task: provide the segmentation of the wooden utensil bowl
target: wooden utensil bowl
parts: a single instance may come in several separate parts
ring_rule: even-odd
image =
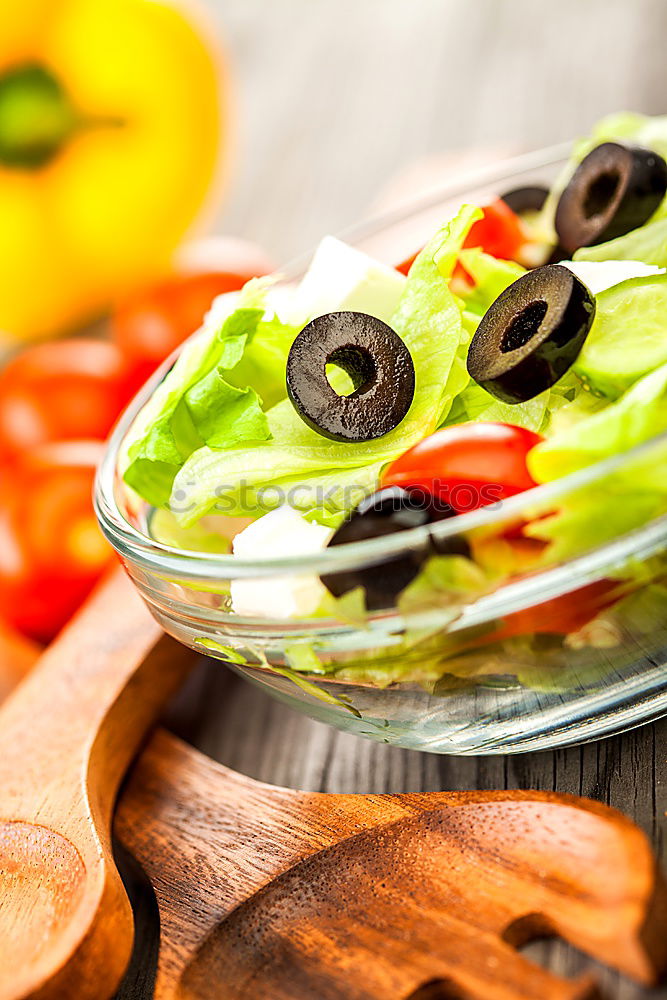
[[[402,1000],[441,996],[470,1000],[591,1000],[599,994],[591,976],[565,980],[536,965],[515,949],[536,937],[554,933],[592,956],[644,983],[652,983],[667,959],[665,891],[644,835],[622,816],[599,804],[547,793],[513,792],[379,796],[310,794],[267,786],[227,770],[161,731],[144,753],[124,794],[117,820],[117,833],[140,862],[154,885],[161,917],[163,944],[155,991],[156,1000],[214,1000],[223,985],[230,1000]]]
[[[86,865],[75,846],[66,838],[47,828],[35,824],[15,821],[0,823],[0,869],[3,873],[2,892],[2,906],[8,914],[19,914],[26,898],[26,882],[37,888],[31,898],[31,923],[13,919],[3,926],[3,953],[11,958],[11,964],[14,970],[14,987],[20,990],[21,972],[31,969],[30,980],[40,980],[39,966],[48,967],[58,949],[62,947],[62,927],[68,925],[85,896]],[[41,927],[41,936],[37,939],[33,932],[34,925]],[[47,942],[47,950],[42,946]]]

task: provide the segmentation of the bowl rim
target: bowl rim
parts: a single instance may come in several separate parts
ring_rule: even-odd
[[[104,534],[118,552],[144,569],[163,575],[167,573],[189,581],[217,579],[261,578],[273,576],[330,574],[380,564],[391,558],[424,546],[429,539],[440,541],[479,528],[486,528],[520,515],[522,511],[564,496],[608,475],[661,443],[667,444],[667,431],[629,449],[548,483],[539,485],[505,500],[434,524],[404,530],[389,536],[339,545],[310,554],[266,559],[244,559],[228,553],[207,553],[178,548],[156,541],[133,525],[123,516],[116,497],[117,465],[121,445],[135,418],[172,365],[181,349],[182,344],[160,367],[141,389],[120,417],[108,441],[103,459],[97,471],[94,493],[95,511]],[[377,215],[340,233],[341,239],[356,242],[388,226],[410,218],[451,198],[470,196],[476,188],[510,179],[517,174],[562,164],[571,150],[571,142],[505,159],[453,178],[444,185],[397,208]],[[656,524],[665,521],[664,532],[667,537],[667,518],[655,518],[642,528],[627,531],[588,551],[600,554],[612,549],[620,539],[632,536],[640,547],[642,532],[655,531]],[[312,255],[312,250],[278,269],[277,274],[283,279],[298,275]],[[535,579],[553,566],[532,574]],[[581,557],[577,556],[564,561],[561,567]]]

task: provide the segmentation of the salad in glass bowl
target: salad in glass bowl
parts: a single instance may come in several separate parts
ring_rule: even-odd
[[[667,119],[623,113],[606,119],[563,160],[549,152],[520,159],[368,226],[349,243],[326,236],[305,270],[296,267],[216,299],[203,325],[145,388],[118,425],[99,474],[96,501],[100,522],[156,617],[171,635],[227,663],[280,698],[322,720],[397,745],[448,753],[495,753],[562,745],[626,728],[667,711]]]

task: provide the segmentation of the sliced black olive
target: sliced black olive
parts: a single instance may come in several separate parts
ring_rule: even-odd
[[[467,366],[470,376],[491,394],[507,403],[520,403],[532,398],[558,381],[576,360],[593,321],[595,313],[595,300],[587,287],[568,269],[560,265],[546,265],[524,275],[508,287],[493,303],[482,319],[470,345]]]
[[[654,213],[667,193],[667,163],[660,155],[648,149],[609,142],[596,147],[579,165],[561,196],[556,210],[555,225],[561,245],[571,254],[580,247],[595,245],[619,237],[644,224]]]
[[[547,187],[539,185],[533,185],[513,189],[501,195],[501,199],[507,204],[510,209],[518,215],[522,215],[528,213],[536,213],[541,211],[550,191]]]
[[[414,365],[409,351],[399,336],[386,324],[373,316],[357,312],[334,312],[315,318],[296,337],[287,359],[287,389],[289,397],[300,416],[309,426],[324,436],[337,441],[362,442],[383,436],[395,428],[406,416],[414,397],[415,379]],[[352,379],[354,390],[350,395],[339,395],[329,383],[326,370],[328,363],[342,368]]]
[[[437,506],[432,498],[420,492],[411,492],[396,486],[384,488],[364,499],[335,533],[328,545],[337,545],[390,535],[396,532],[429,524],[455,514],[453,510],[443,505]],[[368,610],[378,610],[391,607],[400,593],[415,578],[426,559],[435,554],[453,554],[469,556],[470,552],[467,542],[460,535],[443,540],[438,544],[431,538],[408,552],[378,565],[323,576],[322,581],[332,594],[338,597],[359,586],[363,586],[366,594],[366,606]]]

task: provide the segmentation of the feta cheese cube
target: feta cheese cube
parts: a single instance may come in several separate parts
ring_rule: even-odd
[[[328,528],[307,521],[288,504],[264,515],[249,525],[233,539],[233,554],[244,559],[269,559],[288,556],[313,554],[325,548],[333,532]],[[286,619],[306,616],[316,611],[326,592],[319,578],[313,575],[296,575],[251,579],[238,579],[231,582],[232,609],[242,616]]]
[[[331,236],[327,236],[320,243],[296,293],[297,310],[309,319],[334,311],[356,311],[370,314],[388,323],[395,311],[405,286],[406,278],[393,268],[380,262],[360,251]]]

